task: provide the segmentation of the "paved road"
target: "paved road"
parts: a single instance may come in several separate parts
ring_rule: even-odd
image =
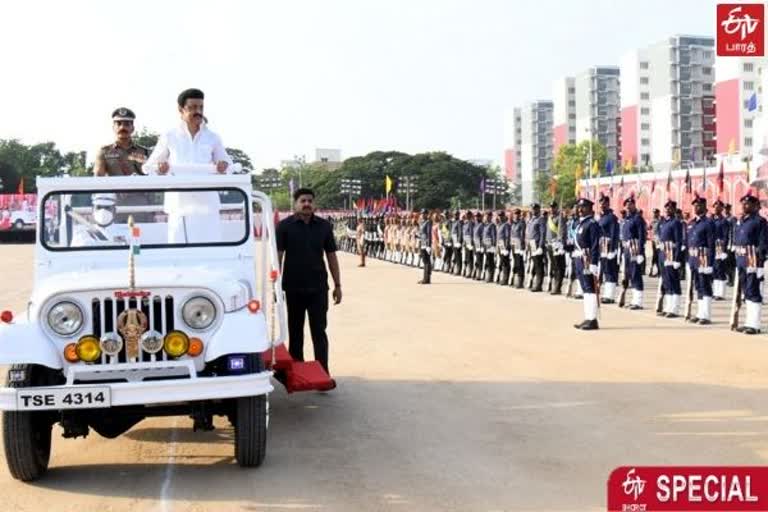
[[[52,469],[45,479],[31,486],[14,481],[0,462],[0,510],[143,511],[270,510],[563,511],[604,509],[605,482],[612,467],[627,464],[766,464],[768,460],[768,370],[768,339],[730,334],[723,323],[705,329],[655,317],[649,312],[633,313],[605,307],[599,333],[582,333],[571,328],[582,310],[578,302],[467,281],[436,273],[432,287],[416,286],[419,271],[376,261],[359,270],[350,256],[342,255],[345,301],[330,312],[331,364],[340,387],[330,394],[273,394],[268,457],[261,470],[242,470],[233,463],[231,431],[222,421],[215,433],[193,433],[188,418],[146,420],[117,440],[106,440],[93,433],[84,441],[55,438]],[[0,293],[0,305],[22,309],[30,290],[31,246],[0,246],[4,270]]]

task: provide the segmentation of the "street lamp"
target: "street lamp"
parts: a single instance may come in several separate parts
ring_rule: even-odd
[[[507,184],[506,180],[496,178],[486,179],[483,193],[493,194],[492,207],[493,210],[496,210],[496,199],[497,195],[500,195],[505,193],[507,189]],[[484,195],[483,198],[483,209],[485,208],[484,201]]]
[[[347,194],[348,198],[348,209],[352,209],[352,194],[359,196],[361,193],[361,179],[349,179],[345,178],[341,180],[341,187],[340,192],[343,194]]]
[[[398,190],[404,190],[406,197],[406,211],[412,211],[412,195],[417,192],[416,177],[414,176],[405,176],[400,179],[398,185]]]
[[[299,155],[294,155],[294,161],[299,165],[297,165],[299,173],[299,188],[303,187],[302,171],[306,163],[306,159],[305,155],[297,156]]]
[[[257,177],[258,187],[263,190],[268,191],[269,197],[273,199],[273,191],[281,187],[283,181],[278,177]]]

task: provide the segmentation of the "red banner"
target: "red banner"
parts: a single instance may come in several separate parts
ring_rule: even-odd
[[[607,492],[607,508],[608,512],[697,511],[768,511],[768,467],[704,466],[679,467],[647,466],[627,466],[615,469],[609,477]]]

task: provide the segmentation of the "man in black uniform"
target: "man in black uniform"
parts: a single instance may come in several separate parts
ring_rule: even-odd
[[[289,343],[289,352],[294,360],[303,362],[304,326],[305,315],[309,316],[309,323],[316,359],[330,375],[328,364],[328,339],[326,334],[328,301],[328,275],[323,257],[325,255],[334,283],[333,296],[334,304],[339,304],[342,299],[339,264],[336,254],[337,249],[331,226],[329,222],[314,215],[314,193],[311,189],[299,188],[294,194],[294,214],[280,222],[276,231],[276,242],[282,274],[282,285],[285,292],[288,317]]]
[[[495,275],[497,232],[497,226],[494,222],[493,213],[489,211],[486,214],[486,220],[483,233],[483,246],[485,253],[485,282],[489,283],[493,281]]]
[[[499,264],[500,271],[497,280],[498,284],[505,286],[509,284],[510,270],[510,254],[511,244],[510,240],[512,227],[512,214],[501,211],[498,213],[499,222],[503,222],[498,229],[497,238],[498,258],[500,259]]]
[[[432,223],[429,217],[428,210],[424,209],[421,212],[421,216],[418,235],[419,239],[420,256],[423,266],[423,278],[417,284],[431,284],[432,259],[432,249],[431,245],[432,239]]]

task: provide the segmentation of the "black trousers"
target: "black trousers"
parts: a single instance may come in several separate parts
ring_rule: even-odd
[[[496,262],[496,255],[493,253],[486,253],[485,258],[485,282],[489,283],[493,282],[495,276]]]
[[[432,263],[431,254],[425,249],[420,249],[420,256],[423,266],[423,275],[422,282],[428,285],[431,281]]]
[[[474,272],[472,277],[477,280],[481,280],[483,275],[483,271],[485,263],[485,253],[482,251],[478,251],[476,250],[474,254],[475,264]]]
[[[474,267],[474,251],[468,248],[464,250],[463,268],[464,266],[464,277],[471,277]]]
[[[505,255],[501,254],[498,256],[500,259],[500,270],[499,274],[498,279],[499,284],[506,285],[508,284],[511,270],[510,258],[509,254]]]
[[[565,273],[566,260],[564,254],[555,255],[553,250],[549,249],[547,252],[549,261],[549,272],[552,280],[551,291],[556,293],[560,293]]]
[[[450,269],[453,262],[453,252],[454,250],[452,246],[445,246],[443,249],[443,263],[442,272],[449,272]]]
[[[455,247],[454,250],[452,267],[451,269],[453,274],[458,275],[462,275],[462,251],[461,247]]]
[[[514,253],[512,263],[513,261],[513,278],[509,283],[517,288],[523,288],[525,280],[525,263],[524,258],[522,254]]]
[[[312,292],[286,292],[286,299],[288,318],[289,344],[289,351],[293,359],[297,361],[304,361],[304,328],[305,314],[309,317],[310,332],[312,337],[315,358],[330,375],[328,364],[328,339],[326,334],[328,302],[328,290]]]
[[[543,254],[541,255],[531,256],[532,260],[532,275],[533,273],[532,289],[535,291],[541,291],[544,277],[545,269],[545,258]]]

